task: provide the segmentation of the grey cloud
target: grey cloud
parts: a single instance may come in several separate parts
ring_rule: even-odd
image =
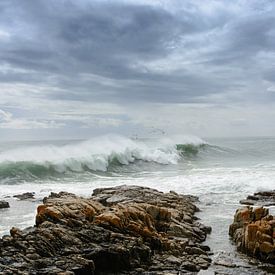
[[[222,66],[223,65],[252,66],[257,60],[257,54],[261,52],[274,52],[275,37],[274,28],[275,17],[272,11],[265,14],[259,14],[247,16],[241,19],[237,18],[235,21],[231,22],[223,29],[218,37],[222,43],[220,47],[214,51],[209,53],[208,57],[210,62],[206,62],[209,64]]]
[[[140,3],[135,4],[125,1],[101,1],[83,0],[79,1],[29,0],[1,0],[0,5],[0,84],[18,85],[25,84],[37,88],[37,97],[46,99],[53,104],[57,101],[70,102],[90,102],[94,103],[107,102],[120,106],[129,105],[151,104],[198,103],[202,102],[219,104],[224,106],[238,104],[242,102],[260,102],[264,104],[275,99],[273,93],[264,93],[268,87],[263,81],[274,83],[274,67],[270,58],[274,54],[275,38],[274,1],[261,1],[260,8],[258,1],[209,1],[209,6],[205,8],[205,1],[167,1],[165,6]],[[9,33],[6,37],[1,37],[1,31]],[[266,53],[265,62],[261,58],[261,53]],[[128,123],[127,116],[120,119]],[[8,70],[1,69],[8,65]]]
[[[28,5],[21,1],[20,5],[24,15],[21,19],[28,27],[25,33],[32,32],[33,40],[27,41],[20,33],[15,44],[11,44],[12,50],[6,51],[9,59],[7,61],[16,65],[16,59],[18,59],[19,65],[22,66],[22,59],[28,65],[27,61],[38,62],[42,65],[45,58],[57,59],[55,63],[63,61],[66,66],[66,60],[71,61],[76,68],[86,71],[90,69],[95,69],[92,64],[86,64],[92,62],[106,71],[122,67],[123,63],[121,62],[134,57],[143,58],[153,58],[167,54],[166,44],[171,40],[175,39],[184,26],[179,20],[163,10],[159,10],[143,6],[134,6],[107,4],[89,4],[85,10],[81,9],[74,5],[59,5],[57,10],[47,9],[44,1],[28,1]],[[183,30],[190,32],[191,26],[187,24]],[[49,0],[47,7],[51,4],[56,7],[56,2]],[[9,55],[14,57],[14,59],[9,58]],[[67,68],[60,66],[63,70]],[[66,0],[65,3],[71,3]]]

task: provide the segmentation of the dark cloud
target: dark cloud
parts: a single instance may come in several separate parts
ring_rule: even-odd
[[[58,4],[54,1],[45,2],[41,1],[27,1],[27,5],[21,1],[17,8],[22,15],[17,19],[19,23],[26,24],[25,35],[20,33],[3,50],[2,59],[17,66],[25,66],[29,68],[32,64],[36,70],[38,62],[41,67],[50,60],[53,64],[58,64],[60,71],[64,73],[71,68],[76,71],[104,73],[112,76],[125,73],[126,69],[130,70],[129,64],[137,59],[154,59],[169,54],[168,47],[170,42],[176,40],[182,32],[189,32],[195,27],[187,22],[182,22],[164,10],[145,6],[91,3],[85,5],[85,9],[68,1]],[[16,11],[10,10],[10,14]],[[67,67],[68,63],[72,66]]]
[[[26,85],[19,91],[28,94],[28,85],[31,85],[32,93],[51,102],[101,103],[105,102],[119,106],[150,103],[163,104],[194,103],[238,104],[242,102],[273,102],[275,99],[272,93],[264,93],[274,84],[275,40],[274,1],[233,1],[210,1],[206,4],[203,0],[190,1],[128,1],[64,0],[60,1],[50,0],[1,0],[0,5],[0,85],[14,85],[14,91],[18,85]],[[10,95],[6,102],[13,101]],[[127,120],[122,114],[122,120]]]
[[[227,29],[225,29],[224,38],[227,44],[216,53],[218,57],[215,61],[216,64],[223,65],[235,63],[238,65],[247,65],[247,59],[251,62],[250,65],[254,63],[256,55],[260,52],[273,52],[275,43],[275,33],[271,31],[274,29],[275,16],[271,12],[262,16],[256,15],[238,19],[231,24],[228,25]]]
[[[164,9],[142,5],[133,5],[106,3],[91,3],[79,5],[66,1],[62,4],[51,1],[45,5],[45,1],[30,1],[26,4],[18,3],[17,12],[22,15],[17,19],[28,26],[25,30],[25,35],[20,34],[10,41],[9,47],[4,47],[1,56],[2,60],[14,66],[30,70],[41,71],[41,74],[50,73],[61,75],[59,79],[60,85],[65,88],[74,87],[73,91],[68,90],[66,95],[62,94],[52,95],[56,97],[70,99],[92,97],[98,100],[99,95],[108,94],[111,87],[107,88],[102,84],[94,83],[93,90],[90,88],[92,83],[83,81],[77,81],[79,73],[89,73],[120,80],[132,80],[145,83],[132,84],[126,84],[118,89],[113,88],[117,93],[113,96],[113,100],[120,98],[130,100],[168,101],[174,101],[183,90],[169,85],[176,80],[175,87],[184,79],[190,83],[188,75],[176,78],[172,76],[165,76],[155,73],[145,73],[134,69],[132,65],[136,62],[157,60],[159,58],[164,58],[172,52],[169,47],[171,43],[177,44],[181,37],[201,30],[197,21],[193,21],[189,13],[179,18]],[[165,99],[165,94],[168,90],[172,97]],[[23,77],[18,77],[16,81],[20,81]],[[187,97],[184,93],[180,98]],[[189,90],[196,91],[191,86]],[[73,75],[75,82],[71,81]],[[82,92],[76,95],[76,91]],[[100,88],[101,93],[97,93]],[[30,35],[31,39],[27,40]]]

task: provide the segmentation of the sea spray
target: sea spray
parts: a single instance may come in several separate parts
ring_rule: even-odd
[[[115,166],[128,165],[138,161],[168,165],[169,164],[177,164],[180,159],[191,154],[197,154],[204,142],[200,139],[196,137],[185,137],[167,138],[148,140],[133,140],[126,137],[115,135],[107,135],[83,141],[74,142],[64,145],[54,145],[50,144],[37,146],[21,146],[13,149],[5,150],[0,153],[0,178],[2,183],[8,178],[16,178],[19,180],[32,180],[36,178],[50,177],[57,177],[66,173],[79,173],[89,171],[94,172],[98,171],[105,172]]]

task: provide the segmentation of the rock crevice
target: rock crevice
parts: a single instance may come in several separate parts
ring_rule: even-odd
[[[119,187],[95,189],[90,198],[83,198],[66,192],[54,193],[43,200],[43,204],[37,207],[36,226],[23,230],[12,228],[9,235],[4,236],[0,241],[0,274],[15,274],[15,269],[18,274],[155,274],[178,274],[178,272],[197,272],[208,267],[211,261],[208,255],[209,247],[200,244],[212,229],[200,223],[195,216],[195,212],[199,210],[194,203],[197,201],[197,197],[180,195],[174,192],[163,193],[156,190],[137,186],[119,186]]]

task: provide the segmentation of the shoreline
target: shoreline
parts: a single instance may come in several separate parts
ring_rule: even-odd
[[[236,251],[233,245],[229,252],[227,249],[220,251],[216,249],[214,244],[218,239],[217,230],[219,230],[213,221],[209,220],[209,217],[211,217],[211,210],[209,214],[209,205],[204,204],[196,200],[195,204],[199,206],[202,210],[201,212],[197,212],[196,214],[204,224],[207,220],[207,225],[212,225],[214,233],[209,234],[206,240],[206,245],[210,246],[211,251],[209,255],[212,261],[212,263],[207,271],[212,272],[211,274],[215,272],[227,272],[227,274],[240,274],[240,272],[246,272],[243,274],[255,274],[257,271],[259,275],[267,267],[256,260],[250,258]],[[26,203],[26,201],[18,201],[19,204]],[[223,237],[229,240],[229,236],[227,234]],[[235,258],[234,262],[230,261],[231,257]],[[106,190],[106,188],[101,188],[98,190]],[[233,222],[233,217],[232,215],[230,221]],[[134,188],[131,185],[126,188]],[[111,187],[109,189],[119,188],[117,187]],[[205,274],[201,270],[199,274]],[[176,195],[180,196],[189,197],[182,195]],[[139,187],[138,188],[147,188],[145,187]],[[164,193],[154,190],[159,193]],[[196,198],[193,196],[188,196],[190,197]],[[269,274],[268,272],[262,274]],[[33,202],[27,202],[28,203],[35,203]],[[260,269],[256,266],[259,265]],[[21,230],[17,231],[21,233]],[[35,204],[38,202],[36,200]],[[221,233],[224,234],[225,232]]]
[[[209,247],[201,244],[212,229],[197,221],[195,214],[199,209],[195,205],[197,198],[193,196],[179,195],[175,192],[163,193],[153,189],[137,186],[122,186],[111,188],[95,189],[91,198],[82,198],[70,193],[53,193],[43,200],[43,205],[38,206],[36,220],[36,226],[23,230],[12,228],[9,236],[3,236],[0,242],[1,252],[0,263],[0,272],[9,270],[13,272],[15,267],[23,272],[38,272],[42,274],[56,274],[67,271],[76,272],[73,274],[108,274],[112,274],[116,272],[128,274],[142,274],[142,272],[162,272],[158,274],[177,271],[196,272],[209,266],[211,261],[208,255]]]

